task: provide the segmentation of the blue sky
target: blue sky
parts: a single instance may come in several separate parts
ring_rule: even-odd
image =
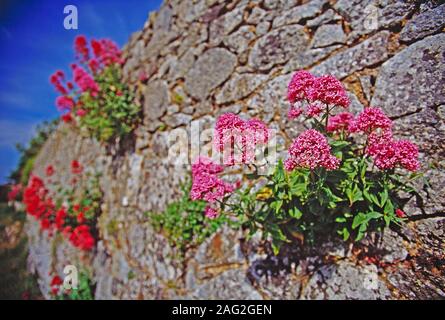
[[[73,61],[73,38],[79,34],[97,38],[107,37],[113,39],[121,46],[125,44],[132,33],[141,29],[148,17],[149,12],[159,9],[161,0],[98,0],[94,1],[76,0],[62,1],[50,0],[30,1],[0,0],[0,183],[4,183],[10,172],[17,165],[18,155],[15,149],[15,143],[26,143],[32,135],[37,124],[57,117],[58,113],[54,105],[56,94],[48,79],[51,73],[58,69],[69,71],[69,63]],[[63,8],[70,3],[78,8],[78,30],[66,30],[63,26],[64,15]]]

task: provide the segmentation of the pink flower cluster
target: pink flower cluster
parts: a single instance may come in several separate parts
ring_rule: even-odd
[[[122,53],[116,43],[108,39],[93,40],[89,43],[85,36],[80,35],[75,38],[74,42],[75,56],[77,60],[82,66],[74,63],[71,66],[73,74],[73,82],[65,80],[65,74],[60,69],[50,76],[50,81],[54,86],[57,92],[61,94],[56,100],[56,105],[59,110],[68,112],[61,117],[64,122],[72,122],[75,115],[82,117],[86,115],[87,111],[79,106],[75,99],[78,94],[88,92],[95,98],[101,89],[92,76],[96,74],[108,66],[114,64],[123,64]],[[73,83],[75,83],[80,91],[76,91]]]
[[[368,134],[374,130],[379,128],[382,129],[390,129],[392,126],[392,122],[379,107],[369,107],[365,108],[363,112],[359,114],[349,128],[351,132],[361,131]]]
[[[227,194],[233,192],[234,186],[224,181],[217,176],[224,170],[223,166],[216,164],[211,160],[205,157],[199,157],[196,162],[192,166],[192,186],[190,196],[192,200],[204,200],[210,203],[220,200]]]
[[[421,167],[418,158],[418,149],[416,145],[406,140],[393,140],[392,133],[390,130],[385,130],[380,133],[374,130],[368,137],[368,146],[366,150],[367,154],[374,157],[374,162],[377,167],[382,170],[391,169],[398,165],[410,171],[416,171]]]
[[[421,167],[418,158],[418,149],[416,145],[406,140],[394,140],[392,133],[392,122],[380,108],[376,107],[364,108],[364,111],[357,116],[353,121],[350,116],[345,120],[345,124],[350,132],[362,132],[368,135],[367,142],[366,153],[374,158],[374,162],[377,167],[382,170],[391,169],[398,165],[410,171],[416,171]],[[336,123],[332,123],[331,129],[334,129]]]
[[[70,82],[66,82],[65,84],[65,75],[63,71],[58,69],[55,73],[50,76],[50,83],[55,87],[56,91],[63,95],[67,95],[69,91],[73,88],[73,84]]]
[[[354,115],[348,112],[343,112],[329,118],[327,127],[327,131],[330,132],[347,132],[351,129],[350,128],[354,121]]]
[[[255,150],[257,145],[267,143],[269,139],[269,131],[266,125],[261,121],[257,119],[251,119],[246,121],[242,119],[237,115],[232,113],[227,113],[220,116],[216,122],[214,136],[214,143],[216,150],[223,153],[223,163],[227,165],[232,165],[242,163],[246,164],[253,162],[255,155]]]
[[[333,76],[329,75],[325,75],[320,77],[316,77],[307,71],[301,70],[294,74],[288,86],[288,91],[287,96],[288,100],[292,105],[291,109],[288,114],[291,119],[298,117],[304,111],[301,106],[303,101],[309,105],[306,113],[309,117],[313,117],[319,114],[323,111],[322,105],[335,106],[340,106],[346,109],[349,105],[350,101],[344,88],[340,81]],[[296,106],[297,102],[300,106]]]
[[[98,63],[103,66],[107,66],[113,64],[121,64],[124,62],[122,58],[122,53],[116,43],[109,39],[94,40],[94,38],[91,42],[91,46],[93,50],[94,55]]]
[[[325,136],[313,129],[310,129],[305,131],[298,137],[294,140],[288,151],[289,157],[285,162],[285,167],[289,172],[297,168],[305,168],[314,169],[318,167],[323,167],[329,170],[337,169],[340,161],[329,152],[332,152]]]
[[[81,67],[76,64],[72,64],[71,67],[72,68],[74,81],[81,90],[83,92],[90,92],[93,97],[97,95],[100,90],[99,86],[95,81],[93,77]]]

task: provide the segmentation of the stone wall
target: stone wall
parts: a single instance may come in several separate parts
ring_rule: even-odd
[[[356,299],[445,298],[444,234],[445,146],[445,5],[441,1],[361,0],[313,0],[309,1],[289,0],[222,1],[218,0],[170,1],[164,3],[158,12],[152,13],[141,31],[133,34],[125,49],[124,79],[130,85],[143,109],[142,123],[135,132],[135,139],[109,148],[82,137],[73,129],[62,126],[45,145],[36,162],[35,173],[44,176],[45,165],[54,164],[58,168],[55,179],[64,180],[63,171],[69,171],[70,160],[76,159],[102,173],[101,186],[105,193],[98,225],[101,239],[95,253],[81,253],[56,237],[50,239],[39,232],[37,224],[30,219],[27,226],[30,242],[29,268],[38,274],[43,293],[49,292],[50,271],[61,274],[65,264],[88,265],[94,275],[97,299],[211,298],[230,299]],[[168,160],[169,133],[176,128],[190,129],[192,121],[202,129],[212,127],[217,115],[228,111],[261,118],[280,132],[279,142],[284,148],[304,127],[286,120],[288,104],[285,98],[287,85],[293,72],[304,68],[318,75],[331,73],[343,81],[350,95],[352,111],[358,113],[365,105],[380,106],[394,119],[396,136],[414,140],[419,145],[424,174],[430,179],[431,189],[423,191],[422,198],[407,205],[411,221],[403,230],[386,232],[379,241],[368,240],[356,248],[332,243],[301,259],[291,250],[274,258],[258,237],[246,242],[243,232],[224,229],[194,250],[190,250],[183,262],[174,258],[176,249],[169,246],[165,238],[153,230],[143,213],[148,210],[160,211],[178,195],[178,186],[189,168],[173,166]],[[381,258],[378,264],[356,258],[375,252]]]

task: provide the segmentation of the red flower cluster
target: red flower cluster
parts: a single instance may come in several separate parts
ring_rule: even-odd
[[[289,157],[285,162],[285,167],[289,172],[296,168],[305,168],[314,169],[318,167],[323,167],[329,170],[336,169],[339,165],[340,161],[330,153],[330,147],[325,136],[324,136],[319,132],[313,129],[304,131],[298,138],[296,138],[293,142],[288,151]]]
[[[80,35],[75,38],[74,43],[74,48],[76,57],[80,62],[84,63],[88,61],[89,59],[89,53],[88,42],[85,36],[84,35]]]
[[[76,64],[71,65],[73,75],[73,82],[67,81],[65,81],[65,74],[60,70],[56,71],[50,78],[50,82],[61,95],[56,100],[56,105],[59,110],[68,112],[61,117],[65,123],[72,122],[75,115],[82,117],[86,115],[86,110],[81,108],[77,103],[75,98],[80,93],[88,92],[94,97],[99,93],[100,88],[90,73],[96,74],[111,64],[123,64],[122,54],[118,46],[112,41],[108,39],[92,40],[90,44],[85,36],[80,35],[75,38],[74,42],[75,56],[78,62],[89,69],[88,73],[83,67]],[[73,83],[75,83],[80,91],[75,91]]]
[[[59,293],[60,289],[60,288],[63,283],[62,279],[57,275],[54,275],[52,279],[50,284],[51,288],[51,291],[52,295],[56,296]]]
[[[23,196],[23,202],[25,205],[27,213],[39,220],[46,219],[42,224],[42,226],[48,226],[49,218],[53,215],[55,207],[47,189],[45,187],[43,180],[38,177],[33,175],[30,179],[28,184],[24,191]]]
[[[46,176],[51,177],[55,172],[54,167],[52,165],[48,165],[46,168]]]
[[[95,56],[100,65],[107,66],[113,64],[122,64],[123,62],[121,50],[119,48],[116,43],[109,39],[94,40],[94,38],[91,42],[91,46],[93,50]]]
[[[87,206],[74,205],[72,211],[76,214],[76,218],[69,217],[67,208],[64,206],[57,208],[52,199],[48,190],[45,186],[43,180],[33,174],[23,194],[23,201],[27,213],[40,221],[41,230],[48,230],[50,235],[55,231],[62,232],[65,237],[67,237],[74,246],[83,250],[89,250],[93,248],[95,244],[95,240],[91,233],[90,228],[86,223],[85,215],[91,208]],[[79,162],[75,160],[72,167],[76,173],[80,173],[82,168]],[[54,169],[51,165],[47,167],[47,172],[54,173]],[[72,223],[76,225],[74,229],[71,227]]]
[[[80,225],[75,228],[71,234],[69,238],[71,243],[76,247],[82,250],[89,250],[93,248],[95,244],[95,240],[90,231],[90,229],[88,225]]]
[[[59,70],[58,69],[55,73],[50,76],[50,83],[53,84],[57,92],[58,92],[63,95],[64,95],[68,94],[68,90],[63,83],[65,80],[65,76],[63,71]]]
[[[79,161],[77,160],[72,160],[71,165],[71,172],[74,174],[78,174],[82,173],[83,169],[83,168]]]

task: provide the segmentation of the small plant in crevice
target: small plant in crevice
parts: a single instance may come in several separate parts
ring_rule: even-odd
[[[80,271],[78,278],[78,284],[77,288],[73,288],[68,290],[63,288],[63,282],[61,278],[57,275],[53,276],[50,284],[51,288],[50,295],[56,300],[94,300],[94,293],[95,287],[93,283],[88,275],[86,271]]]
[[[205,201],[194,201],[190,199],[188,195],[190,190],[190,183],[186,181],[181,188],[183,194],[179,200],[169,204],[164,212],[160,213],[152,212],[147,212],[146,215],[150,220],[155,229],[163,233],[167,238],[170,244],[180,249],[182,253],[189,249],[197,246],[217,231],[224,223],[228,222],[227,217],[221,216],[214,219],[206,219],[202,213],[206,206]]]
[[[140,107],[133,103],[133,98],[128,88],[121,80],[122,53],[116,44],[109,39],[91,40],[89,43],[85,36],[77,36],[74,41],[77,63],[71,64],[73,76],[72,81],[66,79],[65,73],[59,69],[50,77],[50,81],[60,95],[56,100],[56,107],[64,113],[61,118],[64,122],[73,123],[79,126],[82,132],[102,142],[106,142],[111,139],[127,135],[135,129],[139,118]]]
[[[51,237],[55,232],[60,232],[74,246],[82,250],[90,250],[94,248],[98,236],[96,228],[97,217],[100,215],[100,205],[102,197],[102,193],[99,187],[98,174],[84,173],[82,165],[77,160],[73,160],[71,164],[71,179],[69,184],[62,184],[51,179],[55,172],[54,166],[48,165],[46,169],[47,184],[38,176],[32,175],[28,184],[23,192],[23,202],[26,212],[39,221],[42,231],[47,231]]]
[[[387,227],[401,225],[407,218],[402,208],[409,198],[400,198],[401,190],[411,197],[419,195],[411,181],[422,175],[416,172],[420,168],[417,146],[406,140],[396,140],[392,133],[392,122],[380,108],[370,107],[364,109],[357,117],[345,111],[350,102],[343,85],[334,77],[329,75],[317,77],[305,71],[298,71],[293,77],[288,87],[288,99],[291,105],[288,115],[291,120],[301,116],[310,128],[301,133],[288,148],[288,156],[285,161],[279,160],[278,164],[264,164],[271,169],[266,175],[260,175],[255,159],[257,148],[264,148],[269,139],[269,131],[264,123],[256,119],[245,120],[232,113],[221,115],[215,125],[214,142],[215,148],[222,156],[223,166],[206,157],[199,157],[192,167],[193,182],[190,194],[191,199],[208,202],[203,214],[209,218],[224,216],[236,217],[253,235],[260,229],[264,237],[270,238],[275,255],[284,243],[316,244],[335,235],[339,235],[346,241],[352,238],[359,242],[368,232],[378,232]],[[222,178],[226,168],[241,167],[244,178],[236,184],[231,184]]]

